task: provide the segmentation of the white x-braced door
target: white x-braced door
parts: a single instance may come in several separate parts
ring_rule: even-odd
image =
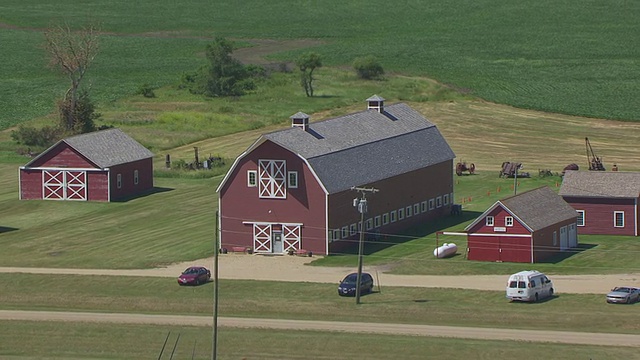
[[[286,199],[286,160],[259,160],[259,198],[275,198]]]
[[[256,253],[262,252],[266,252],[270,253],[272,251],[271,236],[271,224],[253,224],[253,248]]]
[[[301,229],[300,225],[283,225],[283,232],[284,252],[287,252],[289,250],[299,250],[301,247],[300,243],[301,235]]]
[[[85,171],[55,170],[45,170],[42,172],[43,178],[43,199],[60,200],[70,200],[87,201],[87,180]]]

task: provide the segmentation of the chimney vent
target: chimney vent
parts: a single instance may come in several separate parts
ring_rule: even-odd
[[[377,95],[372,96],[366,100],[368,104],[368,110],[375,110],[379,112],[380,113],[384,113],[384,101],[385,99]]]
[[[308,130],[309,119],[309,115],[306,114],[302,112],[298,112],[290,117],[291,121],[292,119],[291,126],[294,127],[299,127],[306,131]]]

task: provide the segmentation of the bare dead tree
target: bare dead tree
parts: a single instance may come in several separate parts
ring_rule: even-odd
[[[83,27],[79,30],[73,31],[68,24],[55,25],[48,28],[44,33],[45,39],[45,48],[50,58],[50,65],[54,68],[58,69],[67,76],[72,83],[62,102],[71,109],[76,109],[78,98],[78,94],[81,82],[88,69],[98,52],[98,30],[96,26],[90,25]],[[62,123],[67,130],[72,130],[76,124],[75,111],[61,111]]]

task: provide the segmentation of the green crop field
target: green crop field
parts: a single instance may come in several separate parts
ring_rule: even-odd
[[[639,47],[633,42],[640,37],[640,28],[635,16],[640,6],[637,2],[592,0],[576,6],[575,2],[546,0],[530,3],[502,3],[489,0],[450,2],[403,1],[392,6],[382,0],[345,2],[334,0],[315,3],[284,0],[238,5],[234,0],[209,3],[160,0],[131,2],[126,1],[77,3],[65,0],[54,3],[5,1],[0,5],[0,40],[2,44],[0,76],[0,129],[53,112],[55,99],[61,96],[67,85],[65,79],[46,69],[40,31],[54,22],[66,21],[74,24],[99,23],[103,31],[101,51],[86,79],[101,107],[132,94],[144,83],[160,86],[177,83],[181,75],[202,63],[204,46],[216,35],[242,40],[261,39],[309,39],[313,50],[321,54],[328,66],[349,66],[355,57],[372,54],[378,57],[388,72],[430,77],[457,90],[495,102],[553,112],[613,119],[640,120],[640,104],[636,99],[640,89]],[[288,62],[305,49],[285,49],[272,58]]]

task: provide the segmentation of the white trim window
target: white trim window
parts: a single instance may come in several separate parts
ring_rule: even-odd
[[[442,207],[442,196],[438,196],[436,199],[436,207],[438,208]]]
[[[398,214],[398,220],[403,220],[405,217],[405,211],[404,207],[402,208],[401,208],[397,210]]]
[[[247,186],[250,187],[256,187],[257,185],[257,171],[255,170],[248,170],[247,173]]]
[[[388,225],[389,223],[389,213],[384,213],[382,216],[382,224],[384,225]]]
[[[375,216],[374,221],[374,226],[375,228],[379,228],[381,225],[381,216],[379,215],[377,216]]]
[[[429,205],[429,210],[434,210],[435,208],[435,199],[429,199],[428,203]]]
[[[625,228],[624,213],[623,211],[614,211],[614,227],[617,228]]]
[[[390,222],[393,223],[397,221],[397,212],[398,211],[394,210],[390,212]]]
[[[298,188],[298,172],[296,171],[289,171],[288,174],[288,187],[291,188]]]
[[[342,230],[341,233],[341,238],[344,239],[348,237],[348,232],[349,230],[347,226],[343,226],[341,230]]]
[[[333,232],[333,240],[339,240],[340,238],[340,229],[334,229]]]
[[[138,170],[134,170],[134,185],[138,185],[139,183],[139,172]]]
[[[349,234],[352,236],[356,234],[357,232],[357,227],[355,223],[353,224],[351,224],[349,228]]]
[[[449,204],[449,194],[445,194],[444,196],[443,194],[443,202],[445,206]]]
[[[421,209],[420,208],[422,214],[423,213],[424,213],[428,211],[428,203],[427,201],[423,201],[420,203]]]
[[[118,189],[121,189],[122,187],[122,174],[117,174],[116,185]]]
[[[513,218],[512,216],[506,216],[505,219],[505,226],[508,227],[512,227],[514,225]]]
[[[259,160],[258,176],[259,182],[259,198],[286,199],[286,160]]]
[[[412,216],[413,216],[413,211],[412,213],[413,207],[411,206],[407,206],[405,209],[405,216],[408,218]]]
[[[583,210],[576,210],[578,214],[577,221],[577,226],[583,227],[584,225],[585,227],[585,211]]]
[[[488,226],[493,227],[494,225],[494,220],[495,220],[494,216],[487,216],[485,219],[485,225]]]
[[[367,231],[373,229],[373,220],[372,218],[368,218],[365,222],[365,227]]]
[[[419,203],[415,203],[413,206],[413,211],[414,215],[419,215],[420,213],[420,205]]]

